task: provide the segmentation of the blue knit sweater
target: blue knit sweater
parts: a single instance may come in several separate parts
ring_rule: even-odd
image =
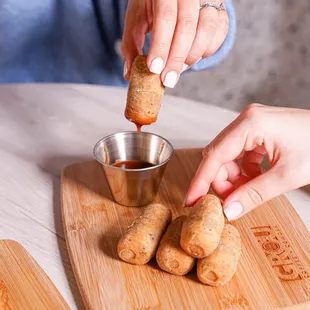
[[[123,86],[128,84],[123,78],[123,61],[117,49],[122,36],[127,0],[33,0],[29,1],[19,0],[0,0],[0,83],[54,82],[69,83],[84,83]],[[236,29],[236,19],[231,0],[226,0],[225,2],[230,19],[230,28],[228,36],[219,50],[213,55],[195,64],[191,70],[204,70],[215,66],[228,55],[234,44]],[[147,54],[150,36],[148,36],[144,50]]]

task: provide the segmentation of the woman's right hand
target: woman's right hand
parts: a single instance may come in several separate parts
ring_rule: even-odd
[[[142,54],[142,50],[145,40],[145,35],[152,30],[151,44],[146,61],[151,72],[161,75],[162,82],[167,87],[173,88],[176,84],[181,73],[189,67],[201,59],[211,56],[220,48],[226,37],[229,30],[229,18],[226,10],[218,10],[213,7],[207,7],[200,9],[200,4],[201,0],[129,0],[127,9],[122,44],[122,52],[125,60],[124,69],[124,78],[129,79],[131,67],[135,57]],[[218,5],[223,4],[224,0],[212,0],[209,2]]]
[[[206,147],[203,153],[203,159],[190,186],[184,205],[191,206],[202,196],[208,192],[210,185],[223,200],[224,212],[229,220],[237,219],[251,210],[274,197],[310,183],[310,111],[306,110],[286,108],[271,107],[258,104],[251,104],[243,111],[238,118],[220,133],[213,142]],[[272,168],[262,173],[260,165],[266,155]],[[241,166],[236,162],[241,159]],[[242,168],[247,176],[242,175]]]

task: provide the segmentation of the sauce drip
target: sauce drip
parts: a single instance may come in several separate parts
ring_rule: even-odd
[[[142,125],[136,123],[135,125],[136,125],[137,131],[138,133],[142,133],[141,132]]]

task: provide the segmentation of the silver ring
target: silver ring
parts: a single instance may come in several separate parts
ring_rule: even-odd
[[[207,7],[212,7],[219,11],[226,11],[226,7],[225,7],[224,3],[219,4],[219,5],[215,3],[211,2],[202,2],[200,5],[200,9]]]

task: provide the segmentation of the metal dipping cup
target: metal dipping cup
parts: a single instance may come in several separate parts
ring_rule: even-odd
[[[100,140],[94,147],[94,154],[96,158],[102,165],[112,196],[117,203],[126,206],[143,206],[151,203],[157,194],[165,169],[174,152],[174,150],[170,142],[160,136],[150,133],[143,132],[139,133],[135,132],[120,132],[108,136]],[[115,163],[119,161],[126,161],[128,160],[141,160],[152,164],[155,166],[139,169],[128,169],[112,166]]]

